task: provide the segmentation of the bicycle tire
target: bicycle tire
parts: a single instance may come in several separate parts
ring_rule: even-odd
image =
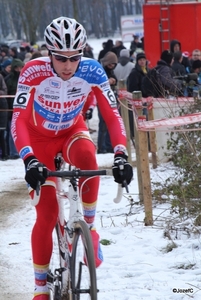
[[[87,225],[84,220],[80,220],[75,223],[75,229],[73,242],[72,249],[72,254],[70,267],[71,271],[71,278],[72,296],[72,300],[97,300],[97,286],[96,271],[93,246],[90,231]],[[79,257],[78,250],[78,244],[81,244],[83,251]],[[84,264],[84,255],[88,264]],[[88,277],[88,280],[85,278]]]
[[[64,249],[62,249],[62,243],[60,240],[59,227],[59,223],[57,223],[54,230],[53,239],[53,248],[51,260],[50,264],[50,268],[48,272],[48,276],[49,286],[50,293],[49,300],[69,300],[68,289],[69,282],[69,278],[65,275],[67,274],[62,271],[64,268],[64,260],[68,259],[65,256]],[[55,281],[55,270],[59,270],[61,271],[57,271],[59,280]]]

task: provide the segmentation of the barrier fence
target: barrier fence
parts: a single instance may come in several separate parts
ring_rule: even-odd
[[[136,91],[130,94],[126,89],[126,82],[120,80],[118,83],[118,92],[121,109],[127,110],[122,116],[127,127],[126,117],[128,119],[128,109],[132,110],[133,114],[134,122],[135,146],[137,174],[138,179],[139,195],[140,203],[144,204],[145,212],[144,225],[153,225],[152,198],[150,172],[150,164],[149,153],[151,153],[151,160],[153,168],[157,168],[158,164],[158,150],[157,146],[156,135],[162,131],[164,136],[166,132],[179,131],[186,131],[186,129],[180,128],[182,126],[199,122],[201,122],[201,113],[188,114],[180,116],[177,115],[175,106],[179,112],[180,107],[186,107],[194,103],[195,99],[192,97],[181,97],[173,99],[157,98],[150,97],[146,98],[143,98],[140,91]],[[159,119],[154,119],[154,107],[160,108],[169,109],[169,114],[173,115]],[[147,107],[148,113],[148,120],[146,120],[146,116],[141,115],[143,107]],[[128,149],[128,155],[132,155],[130,149]],[[132,161],[131,156],[128,157],[129,161]],[[148,145],[148,133],[149,135],[149,148]],[[130,147],[129,142],[126,146]],[[129,132],[128,127],[126,132]]]

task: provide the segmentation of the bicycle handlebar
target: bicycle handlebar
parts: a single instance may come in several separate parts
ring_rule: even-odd
[[[100,170],[85,170],[75,169],[71,171],[48,171],[48,177],[56,177],[65,178],[69,178],[69,179],[73,177],[79,178],[80,177],[89,177],[105,175],[112,176],[112,170],[108,169]]]
[[[86,170],[74,169],[70,171],[60,171],[62,170],[56,171],[48,171],[47,174],[48,177],[52,177],[65,178],[69,179],[75,177],[75,178],[84,177],[103,176],[103,175],[112,176],[113,174],[111,169],[97,170]],[[112,200],[116,203],[118,203],[121,201],[123,193],[123,188],[121,184],[118,184],[118,188],[116,197]],[[40,186],[41,185],[38,185],[36,191],[37,195],[39,194]],[[128,188],[126,184],[126,190],[128,193]]]
[[[53,176],[51,177],[68,178],[77,177],[75,178],[84,177],[89,177],[105,175],[112,176],[113,174],[111,169],[97,170],[86,170],[74,169],[70,171],[48,171],[48,177]],[[118,184],[118,188],[116,197],[112,200],[116,203],[118,203],[121,201],[123,193],[123,189],[121,184]],[[125,188],[128,193],[127,189],[129,188]]]

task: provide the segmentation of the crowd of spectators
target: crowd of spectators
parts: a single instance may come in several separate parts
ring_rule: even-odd
[[[134,35],[128,50],[122,41],[109,39],[102,43],[102,48],[98,54],[97,60],[101,63],[108,76],[109,82],[113,89],[116,97],[117,105],[118,101],[117,85],[118,80],[125,80],[128,92],[138,91],[142,91],[143,97],[142,82],[143,77],[147,76],[149,69],[149,62],[146,57],[144,49],[144,38]],[[164,89],[167,95],[173,95],[177,96],[183,94],[186,96],[192,96],[195,90],[200,94],[201,86],[201,49],[194,49],[191,54],[188,51],[182,52],[181,44],[179,40],[174,39],[170,43],[170,48],[162,52],[159,58],[156,66],[159,71]],[[19,77],[20,71],[23,66],[27,61],[44,56],[48,56],[48,52],[44,44],[40,48],[36,45],[22,45],[18,50],[15,46],[10,48],[6,45],[1,45],[0,52],[0,71],[1,75],[0,80],[6,83],[6,92],[2,85],[0,87],[0,95],[14,95],[16,90],[17,81]],[[0,119],[4,121],[0,122],[0,156],[2,160],[19,158],[10,134],[10,122],[12,114],[13,97],[5,98],[0,98]],[[97,148],[97,153],[107,153],[113,151],[110,143],[110,139],[102,117],[99,112],[99,120]],[[197,77],[191,86],[182,90],[182,81],[173,79],[175,76],[180,77],[187,75],[189,73],[196,73]],[[95,59],[92,47],[87,43],[82,55],[88,58]],[[144,114],[147,114],[145,107]],[[92,117],[92,111],[90,116]],[[7,120],[5,125],[5,119]]]
[[[20,72],[26,62],[30,60],[38,57],[47,56],[48,52],[44,44],[40,48],[36,45],[21,45],[19,48],[15,47],[10,47],[6,44],[2,44],[0,50],[0,108],[0,160],[14,159],[18,159],[19,155],[14,144],[11,133],[11,123],[13,106],[14,96],[15,95]]]

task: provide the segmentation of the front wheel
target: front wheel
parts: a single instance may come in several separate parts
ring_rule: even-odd
[[[47,278],[47,282],[49,289],[50,294],[49,299],[50,300],[71,300],[69,295],[68,292],[69,288],[68,267],[68,262],[67,243],[66,238],[65,231],[64,227],[59,224],[59,221],[56,225],[53,235],[53,248],[52,255],[50,263],[50,268],[48,272]]]
[[[72,296],[72,300],[97,300],[97,286],[96,271],[93,246],[90,231],[85,221],[81,220],[75,223],[75,230],[73,243],[72,247],[71,268],[71,274]]]

